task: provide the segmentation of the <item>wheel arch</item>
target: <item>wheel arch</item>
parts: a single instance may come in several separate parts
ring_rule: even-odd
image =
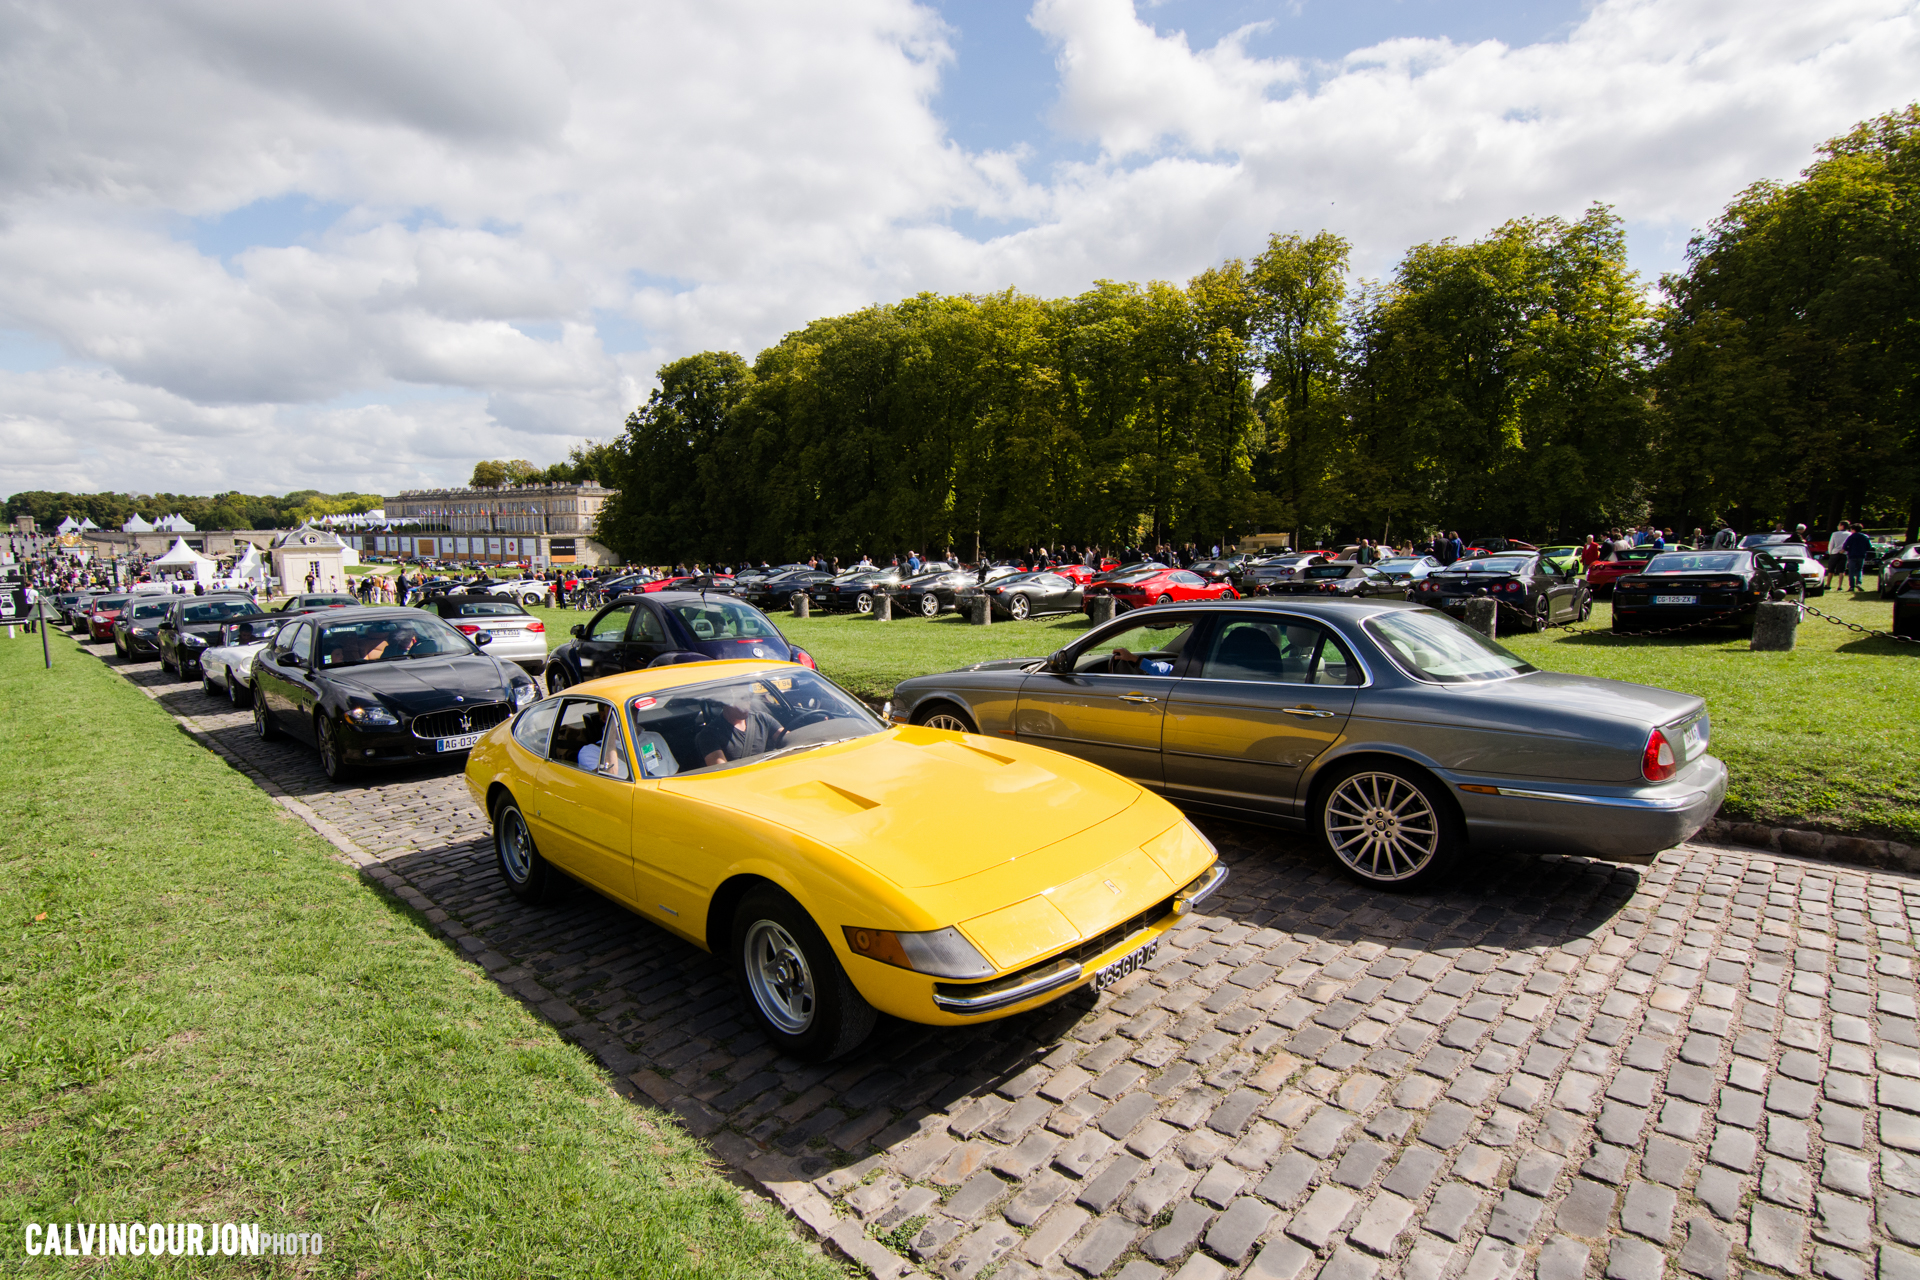
[[[941,709],[949,709],[958,713],[974,726],[974,731],[979,733],[980,717],[961,695],[944,690],[926,696],[915,702],[912,714],[912,723],[919,724]]]
[[[1357,767],[1390,765],[1417,772],[1433,784],[1463,831],[1468,830],[1465,813],[1452,787],[1444,780],[1436,763],[1418,753],[1388,748],[1379,744],[1366,744],[1337,754],[1325,753],[1311,765],[1309,774],[1303,779],[1303,817],[1311,827],[1317,807],[1332,779]]]

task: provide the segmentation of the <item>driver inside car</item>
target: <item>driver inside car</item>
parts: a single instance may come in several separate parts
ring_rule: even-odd
[[[1109,674],[1137,674],[1162,676],[1171,674],[1174,664],[1171,659],[1152,656],[1141,657],[1125,647],[1115,647],[1108,663]]]
[[[696,745],[704,765],[711,766],[760,755],[782,745],[787,731],[768,713],[750,705],[747,695],[728,698],[718,707],[719,720],[702,731]]]

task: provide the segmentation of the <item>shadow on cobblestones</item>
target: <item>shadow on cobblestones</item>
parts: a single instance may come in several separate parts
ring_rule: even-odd
[[[1443,893],[1394,895],[1348,882],[1300,838],[1231,823],[1202,822],[1235,872],[1220,900],[1173,932],[1152,964],[1096,997],[1083,992],[1039,1012],[963,1030],[884,1022],[856,1057],[819,1067],[783,1059],[761,1040],[716,960],[582,888],[539,910],[522,907],[500,888],[487,829],[452,763],[332,786],[306,745],[257,741],[246,716],[144,665],[127,675],[402,878],[398,891],[504,984],[879,1276],[901,1274],[901,1253],[954,1280],[1076,1274],[1215,1280],[1231,1269],[1272,1280],[1582,1280],[1657,1280],[1669,1269],[1729,1280],[1743,1269],[1854,1280],[1919,1276],[1920,1214],[1920,1057],[1911,956],[1920,885],[1901,874],[1810,864],[1745,848],[1683,845],[1644,870],[1560,857],[1484,857]]]

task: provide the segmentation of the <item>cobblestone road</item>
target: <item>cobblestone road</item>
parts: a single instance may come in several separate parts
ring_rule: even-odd
[[[1261,1277],[1296,1280],[1650,1280],[1814,1273],[1832,1280],[1920,1280],[1920,1036],[1916,1036],[1913,930],[1920,927],[1920,883],[1905,875],[1810,863],[1743,848],[1687,844],[1646,868],[1519,856],[1490,861],[1445,894],[1400,897],[1356,888],[1290,836],[1206,822],[1235,872],[1223,899],[1172,936],[1151,965],[1102,994],[976,1029],[933,1030],[885,1021],[860,1057],[819,1068],[781,1059],[759,1039],[715,960],[582,890],[542,910],[521,907],[500,888],[484,823],[450,765],[331,786],[308,747],[257,742],[246,718],[148,664],[124,669],[166,706],[380,860],[374,874],[418,906],[505,985],[776,1195],[809,1226],[884,1277],[916,1266],[942,1276]]]

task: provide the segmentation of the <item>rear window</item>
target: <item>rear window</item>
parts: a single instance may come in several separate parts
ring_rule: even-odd
[[[1447,615],[1431,610],[1397,610],[1366,619],[1365,628],[1396,663],[1414,677],[1439,683],[1476,682],[1531,672],[1536,669],[1494,642]]]
[[[452,616],[461,617],[510,616],[529,616],[521,606],[510,601],[481,599],[454,601]]]
[[[1643,572],[1650,574],[1673,573],[1727,572],[1743,571],[1747,566],[1747,554],[1740,552],[1719,552],[1715,553],[1663,553],[1649,561]]]

